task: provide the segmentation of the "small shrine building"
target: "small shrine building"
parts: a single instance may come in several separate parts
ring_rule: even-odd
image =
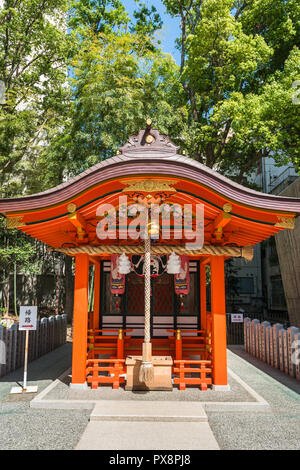
[[[150,336],[153,357],[169,357],[173,383],[182,389],[190,385],[197,385],[203,390],[211,386],[216,390],[227,390],[225,281],[224,262],[231,257],[243,257],[251,261],[254,245],[285,229],[293,229],[296,216],[300,215],[300,200],[261,193],[239,185],[202,164],[178,153],[178,148],[169,139],[149,126],[131,138],[115,156],[99,163],[70,180],[42,193],[17,198],[0,200],[0,213],[6,217],[8,228],[15,228],[43,242],[53,250],[65,253],[75,259],[75,276],[73,330],[72,386],[76,388],[109,384],[116,388],[127,380],[128,359],[142,354],[145,312],[145,252],[144,241],[140,234],[146,229],[150,238],[151,267],[150,310]],[[138,219],[140,207],[145,207],[147,212],[144,226]],[[153,205],[158,209],[154,220],[149,219],[149,210]],[[177,274],[170,274],[178,261],[181,266]],[[127,274],[120,267],[121,262],[127,263]]]

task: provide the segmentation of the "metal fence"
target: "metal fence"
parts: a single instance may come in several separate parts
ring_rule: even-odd
[[[67,327],[67,315],[63,314],[47,318],[43,318],[37,322],[37,330],[29,332],[29,343],[28,358],[29,362],[34,360],[47,353],[66,343]],[[25,331],[19,331],[17,323],[8,328],[0,326],[0,377],[9,373],[24,365]]]
[[[281,323],[277,323],[273,325],[267,321],[261,322],[257,319],[250,320],[248,317],[244,319],[244,347],[247,352],[253,356],[297,379],[300,380],[300,330],[294,326],[285,329]]]

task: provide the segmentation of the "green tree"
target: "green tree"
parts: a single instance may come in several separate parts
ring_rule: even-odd
[[[5,98],[0,105],[0,174],[1,196],[23,192],[25,186],[28,192],[34,192],[40,188],[42,179],[40,177],[38,159],[63,124],[65,118],[66,104],[68,100],[68,88],[66,84],[67,74],[67,59],[72,50],[69,36],[66,29],[66,15],[68,4],[67,0],[5,0],[0,11],[0,79],[4,84]]]
[[[0,220],[0,287],[3,309],[7,313],[9,313],[10,304],[9,300],[10,296],[10,278],[13,274],[14,284],[14,308],[15,314],[17,314],[16,299],[16,278],[18,272],[26,275],[33,275],[40,271],[40,263],[36,256],[36,250],[33,242],[28,240],[24,235],[16,230],[9,230],[5,229],[5,222],[2,217]]]
[[[261,158],[272,154],[278,163],[292,161],[297,167],[299,162],[299,108],[292,103],[293,90],[292,83],[299,78],[299,29],[300,9],[299,2],[278,0],[250,0],[245,1],[223,0],[163,0],[170,15],[181,17],[181,36],[177,41],[181,54],[180,76],[182,85],[185,91],[189,110],[189,121],[179,139],[190,156],[235,178],[240,182],[251,173]]]
[[[179,80],[178,67],[172,57],[161,53],[155,32],[161,27],[161,20],[154,7],[149,9],[141,2],[137,2],[137,9],[131,21],[120,2],[103,1],[100,6],[96,1],[74,1],[70,24],[73,28],[71,35],[77,42],[77,50],[73,57],[72,64],[71,84],[74,98],[72,114],[68,131],[58,139],[52,150],[61,154],[62,147],[60,143],[64,140],[64,159],[70,172],[74,174],[116,153],[118,147],[126,142],[129,135],[135,133],[144,126],[147,118],[151,117],[154,125],[172,136],[178,134],[187,115],[187,110],[182,99],[182,87]]]

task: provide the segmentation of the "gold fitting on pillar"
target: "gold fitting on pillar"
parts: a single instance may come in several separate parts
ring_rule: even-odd
[[[176,340],[180,340],[181,338],[181,330],[179,329],[177,329],[176,336]]]
[[[118,339],[122,340],[123,338],[123,329],[119,329]]]

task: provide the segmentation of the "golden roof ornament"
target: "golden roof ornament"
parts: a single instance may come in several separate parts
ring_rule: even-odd
[[[176,190],[173,186],[178,182],[175,180],[171,180],[149,179],[142,180],[134,180],[122,181],[122,183],[128,185],[128,187],[124,188],[122,192],[145,192],[149,193],[158,192],[176,192]]]
[[[128,156],[140,157],[144,157],[153,156],[163,158],[177,153],[179,147],[172,143],[168,136],[163,134],[160,134],[158,130],[152,128],[152,121],[149,117],[146,122],[146,128],[140,131],[137,135],[132,135],[124,146],[120,147],[118,152]]]
[[[145,205],[149,207],[153,204],[160,204],[174,194],[177,190],[172,186],[178,182],[174,180],[147,179],[143,180],[134,180],[122,181],[122,183],[129,186],[122,190],[132,199],[137,203]]]

